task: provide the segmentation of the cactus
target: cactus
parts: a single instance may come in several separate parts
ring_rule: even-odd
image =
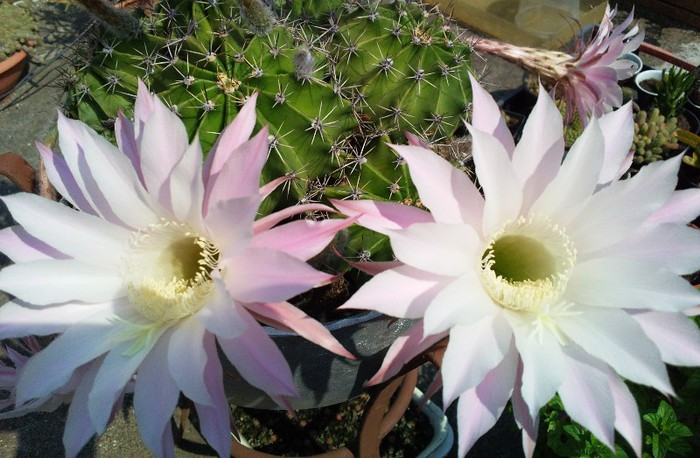
[[[648,164],[660,160],[667,159],[670,150],[679,148],[675,134],[677,127],[677,118],[673,117],[667,120],[656,107],[649,112],[642,110],[635,104],[634,109],[634,136],[632,150],[634,153],[634,163],[638,165]]]
[[[669,69],[664,69],[662,73],[662,77],[657,86],[658,95],[654,99],[653,104],[658,107],[663,115],[670,118],[677,116],[681,113],[687,101],[695,82],[696,76],[694,72],[690,72],[676,67],[672,67]]]
[[[142,33],[130,39],[111,38],[107,26],[65,82],[68,89],[67,111],[108,136],[119,107],[130,116],[139,77],[183,119],[192,139],[197,131],[205,152],[212,146],[223,127],[234,117],[246,97],[258,90],[258,123],[270,126],[270,158],[262,176],[265,181],[284,175],[294,177],[283,192],[272,196],[273,206],[298,201],[319,200],[325,196],[354,199],[363,196],[381,199],[414,201],[418,199],[402,161],[386,146],[386,142],[403,142],[403,131],[417,132],[429,142],[453,136],[472,98],[467,76],[470,66],[470,47],[460,42],[439,14],[426,12],[422,5],[400,0],[385,6],[376,1],[276,1],[272,8],[260,0],[159,1],[149,17],[142,17]]]

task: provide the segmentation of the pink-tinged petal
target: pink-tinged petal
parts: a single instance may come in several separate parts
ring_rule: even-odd
[[[137,95],[134,107],[134,119],[135,117],[134,127],[135,137],[137,141],[137,144],[141,144],[144,131],[144,127],[147,121],[151,116],[155,109],[155,105],[157,97],[153,95],[143,81],[139,77],[138,82]]]
[[[512,334],[503,316],[496,315],[481,320],[469,326],[455,325],[450,331],[450,340],[445,352],[441,368],[441,372],[443,379],[443,405],[447,406],[464,393],[480,385],[489,372],[502,362],[511,346]]]
[[[523,449],[527,457],[532,455],[538,435],[539,419],[539,413],[533,417],[530,413],[528,406],[523,398],[521,389],[522,385],[522,379],[523,367],[522,360],[518,358],[516,378],[514,385],[514,389],[511,398],[511,403],[513,410],[514,419],[519,428],[523,430]]]
[[[528,407],[530,417],[535,417],[539,411],[554,395],[561,385],[564,376],[563,371],[564,357],[561,346],[555,335],[546,327],[534,328],[533,321],[537,320],[537,316],[523,312],[509,312],[504,313],[513,330],[515,344],[523,364],[522,383],[520,390],[524,401]]]
[[[416,319],[422,317],[430,303],[441,290],[451,282],[451,278],[433,274],[405,265],[379,273],[361,287],[339,308],[344,309],[360,309],[375,310],[391,316]]]
[[[63,157],[53,153],[49,148],[38,142],[35,143],[45,166],[46,173],[49,180],[59,194],[74,206],[84,212],[95,215],[97,213],[83,193],[84,188],[79,185],[68,165]]]
[[[25,229],[20,226],[12,226],[0,230],[0,252],[16,263],[27,262],[45,259],[66,259],[70,257],[55,249],[44,242],[29,234]]]
[[[63,442],[66,457],[75,457],[92,438],[96,434],[96,430],[91,420],[88,409],[88,397],[93,385],[94,380],[100,366],[99,361],[94,362],[83,376],[75,390],[68,412],[65,429],[63,437]]]
[[[98,194],[109,208],[105,209],[99,208],[103,217],[116,224],[124,224],[133,228],[142,228],[156,222],[158,217],[153,210],[156,206],[150,197],[145,191],[132,165],[123,153],[106,140],[84,124],[80,123],[74,126],[81,136],[79,147],[82,153],[79,157],[79,166],[83,160],[87,170],[81,172],[85,181],[87,187],[90,193],[90,197],[97,205]]]
[[[456,277],[470,271],[476,267],[474,263],[481,259],[476,253],[481,243],[479,237],[472,226],[465,224],[417,223],[403,230],[391,231],[389,235],[392,248],[397,259],[406,264],[431,273]]]
[[[167,357],[170,373],[184,395],[196,403],[209,405],[213,402],[207,389],[203,376],[208,357],[203,344],[206,330],[196,317],[190,316],[179,321],[170,338]]]
[[[224,256],[232,255],[249,246],[253,236],[253,222],[257,214],[261,201],[261,195],[256,194],[232,199],[218,203],[211,207],[204,220],[211,239],[215,240],[218,248]]]
[[[522,137],[512,154],[512,160],[513,168],[523,184],[524,202],[526,207],[535,200],[558,173],[564,154],[563,124],[562,117],[557,107],[544,89],[540,84],[538,99],[524,126]]]
[[[103,434],[112,413],[113,407],[143,360],[151,349],[153,344],[161,334],[157,334],[154,340],[149,340],[150,344],[146,344],[132,355],[129,350],[133,343],[129,341],[114,346],[101,363],[100,368],[95,378],[92,389],[88,397],[88,410],[94,426],[98,434]]]
[[[0,289],[27,302],[36,305],[44,305],[72,301],[95,302],[103,302],[115,299],[124,295],[126,291],[122,278],[115,272],[100,269],[94,266],[73,260],[55,260],[49,259],[7,266],[0,271]]]
[[[152,195],[156,196],[159,191],[167,181],[170,174],[189,146],[188,136],[184,125],[177,115],[169,110],[159,98],[153,96],[150,116],[136,120],[136,133],[141,155],[141,169],[146,187]],[[138,128],[142,124],[142,129]]]
[[[654,387],[664,393],[672,394],[673,390],[671,386],[659,351],[652,341],[647,337],[639,324],[624,311],[585,307],[576,307],[577,315],[557,316],[557,324],[562,332],[583,348],[586,352],[610,365],[620,375],[635,382]]]
[[[658,269],[664,269],[674,274],[680,275],[692,273],[700,269],[700,231],[694,228],[673,224],[663,224],[641,229],[614,245],[601,250],[591,255],[597,257],[612,257],[637,261],[655,266]]]
[[[563,348],[564,352],[564,378],[558,392],[566,410],[573,420],[585,427],[606,445],[614,450],[614,433],[615,411],[614,400],[609,386],[608,367],[599,360],[592,357],[576,345],[568,345]]]
[[[430,213],[416,207],[409,206],[393,202],[383,202],[368,200],[347,201],[331,199],[332,204],[342,213],[349,217],[358,217],[358,224],[379,233],[387,235],[389,230],[394,230],[406,228],[415,223],[424,223],[435,221]]]
[[[176,219],[189,222],[193,225],[201,225],[202,210],[204,195],[204,187],[202,179],[202,165],[203,155],[198,134],[194,139],[173,169],[163,189],[169,189],[166,193],[169,200],[166,208],[171,209]]]
[[[167,351],[172,327],[162,335],[139,368],[134,386],[134,407],[140,434],[146,445],[155,456],[163,456],[174,447],[172,436],[168,437],[167,433],[171,431],[171,419],[179,398],[180,391],[168,368],[167,357]]]
[[[447,336],[448,332],[432,335],[428,335],[424,337],[423,322],[419,318],[410,329],[396,339],[389,348],[380,368],[377,372],[371,379],[367,381],[366,385],[370,386],[382,383],[395,375],[402,369],[404,365],[424,351]]]
[[[666,223],[685,224],[697,218],[700,213],[700,189],[687,189],[673,192],[663,206],[657,210],[648,218],[647,222],[652,223]]]
[[[260,180],[260,175],[268,155],[267,126],[254,137],[240,146],[236,150],[223,165],[220,171],[214,175],[209,176],[205,193],[204,208],[207,209],[219,201],[256,194],[259,194]]]
[[[508,153],[512,156],[515,146],[513,138],[503,118],[499,107],[491,95],[485,90],[480,85],[474,76],[470,72],[469,76],[471,84],[473,103],[474,108],[472,118],[472,124],[475,128],[492,135],[500,142]]]
[[[613,397],[615,408],[615,428],[627,441],[634,451],[637,457],[642,457],[642,451],[641,422],[637,404],[633,396],[623,380],[613,371],[609,369],[609,375],[608,382]]]
[[[599,123],[605,142],[605,156],[600,176],[599,183],[603,185],[618,179],[624,174],[631,164],[632,157],[629,154],[634,132],[633,125],[632,102],[628,102],[619,109],[606,114],[600,118]]]
[[[0,308],[0,339],[18,337],[30,335],[44,336],[64,332],[75,323],[94,315],[108,316],[112,315],[116,307],[112,304],[84,304],[70,303],[63,305],[48,307],[34,307],[16,300],[5,303]]]
[[[429,149],[429,146],[427,142],[423,139],[417,135],[409,132],[405,132],[404,134],[406,138],[408,141],[409,145],[420,147],[427,149]]]
[[[485,133],[467,125],[473,141],[472,151],[478,178],[483,189],[485,200],[483,212],[482,232],[489,235],[505,222],[516,218],[522,208],[523,200],[522,184],[510,161],[508,154],[501,144],[494,138]]]
[[[122,228],[92,215],[74,210],[62,204],[29,193],[20,193],[3,197],[3,201],[7,206],[13,217],[23,228],[33,236],[64,254],[85,263],[116,268],[122,261],[123,249],[131,233]]]
[[[206,180],[220,172],[235,150],[249,139],[252,134],[256,121],[256,108],[257,92],[250,96],[245,104],[238,113],[234,119],[221,133],[217,139],[208,156],[204,168],[204,176]]]
[[[141,168],[141,160],[133,124],[123,113],[119,108],[114,126],[116,142],[118,147],[126,156],[128,158],[137,174],[142,185],[145,185]]]
[[[354,355],[345,349],[342,345],[330,332],[323,324],[312,318],[295,306],[287,302],[279,302],[275,303],[256,303],[248,305],[248,309],[257,316],[263,318],[265,322],[274,326],[291,330],[308,340],[322,347],[331,352],[352,360],[356,359]]]
[[[393,149],[406,160],[412,180],[417,187],[422,203],[429,208],[435,220],[442,223],[471,224],[475,227],[480,227],[481,220],[484,204],[483,198],[475,186],[465,173],[461,172],[431,150],[414,146],[400,146],[392,145]]]
[[[629,235],[631,229],[639,227],[650,215],[664,205],[675,188],[680,160],[680,154],[678,157],[653,163],[644,167],[632,178],[616,182],[594,194],[587,202],[575,218],[568,223],[569,235],[575,242],[577,249],[582,254],[616,243]]]
[[[241,314],[246,313],[242,306],[232,299],[220,277],[213,275],[212,281],[214,282],[215,288],[210,297],[196,315],[204,327],[211,333],[223,338],[233,338],[242,334],[246,329],[245,320],[241,319]]]
[[[255,235],[250,246],[254,248],[267,248],[280,250],[290,255],[305,261],[320,253],[333,239],[337,232],[351,225],[355,221],[354,217],[344,219],[327,219],[319,221],[305,220],[294,221]]]
[[[532,207],[532,212],[541,214],[554,215],[557,222],[566,223],[567,214],[592,195],[598,184],[603,163],[604,138],[596,120],[594,118],[571,148],[559,170],[558,174],[549,184]]]
[[[482,382],[476,387],[469,390],[460,396],[457,408],[457,416],[459,432],[458,437],[458,455],[463,458],[479,438],[496,424],[504,409],[513,391],[517,368],[518,360],[512,345],[510,350],[499,364],[486,374]]]
[[[483,288],[480,279],[475,271],[471,271],[446,285],[437,293],[424,314],[424,326],[427,334],[431,334],[446,331],[452,326],[458,324],[464,326],[470,326],[485,317],[498,314],[500,307],[496,305]]]
[[[73,373],[78,367],[95,359],[109,351],[114,343],[113,323],[108,319],[101,318],[92,320],[91,325],[84,324],[73,326],[54,340],[44,350],[30,358],[21,373],[19,382],[17,386],[16,399],[17,404],[21,404],[32,399],[48,396],[66,384],[70,379]]]
[[[629,314],[642,328],[644,332],[654,343],[659,350],[663,361],[669,364],[681,366],[700,366],[700,331],[695,323],[688,317],[681,313],[670,313],[647,311],[634,311]]]
[[[606,308],[640,308],[672,312],[679,312],[696,305],[700,302],[700,293],[696,290],[684,279],[665,270],[658,269],[655,265],[643,263],[639,261],[614,258],[595,258],[576,265],[569,280],[565,294],[566,299],[577,303]]]
[[[228,359],[235,367],[238,372],[252,385],[274,396],[281,396],[298,397],[299,393],[294,385],[291,370],[280,350],[259,324],[248,314],[244,314],[247,327],[245,333],[235,339],[216,339]]]
[[[210,333],[204,336],[204,349],[208,356],[203,375],[207,389],[212,400],[210,405],[195,403],[197,412],[200,422],[202,434],[210,446],[222,457],[227,457],[231,455],[231,435],[229,405],[225,396],[223,384],[223,372],[219,358],[215,339]]]
[[[287,207],[277,212],[272,213],[257,220],[253,225],[253,230],[255,234],[268,230],[286,219],[305,212],[324,212],[335,213],[334,209],[325,205],[319,204],[304,204]]]
[[[280,186],[292,180],[294,178],[291,176],[282,176],[260,187],[259,192],[262,197],[266,198]]]
[[[234,299],[245,303],[256,302],[278,302],[286,300],[312,288],[326,284],[333,280],[334,276],[316,270],[306,263],[281,251],[262,248],[250,248],[232,257],[224,260],[220,263],[227,271],[224,280],[229,291]]]

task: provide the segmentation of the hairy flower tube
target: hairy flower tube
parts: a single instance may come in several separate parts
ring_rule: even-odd
[[[143,440],[155,456],[173,456],[173,442],[170,420],[181,392],[195,403],[204,437],[220,456],[230,456],[229,408],[224,393],[219,348],[249,383],[263,390],[283,407],[288,397],[298,396],[287,361],[258,322],[293,330],[333,352],[353,358],[322,325],[286,301],[311,288],[330,282],[335,276],[316,270],[305,261],[321,252],[337,231],[352,223],[342,219],[282,221],[309,210],[332,210],[322,204],[291,207],[255,220],[262,198],[282,179],[260,188],[260,175],[268,153],[267,128],[250,138],[255,125],[255,95],[251,96],[236,118],[222,133],[205,161],[197,138],[190,144],[182,121],[140,82],[133,123],[120,114],[115,125],[117,148],[82,123],[58,116],[60,155],[38,143],[51,182],[72,207],[27,193],[2,197],[18,225],[0,231],[0,250],[15,262],[0,272],[0,288],[16,298],[0,307],[0,338],[56,334],[60,335],[24,364],[16,388],[17,409],[75,385],[63,442],[68,456],[75,456],[94,433],[102,433],[126,391],[133,391],[136,417]]]
[[[617,81],[631,77],[635,70],[634,62],[620,57],[625,54],[635,51],[643,41],[644,35],[636,25],[626,32],[633,19],[633,12],[619,26],[614,26],[612,21],[616,13],[616,9],[611,9],[607,4],[604,16],[594,35],[587,42],[582,35],[577,37],[571,54],[544,49],[521,47],[486,38],[475,40],[474,49],[498,56],[515,63],[536,74],[544,81],[552,85],[565,102],[567,107],[567,124],[577,112],[584,125],[590,116],[598,117],[623,103],[622,91]]]
[[[445,407],[458,398],[459,455],[464,457],[477,439],[494,425],[510,399],[528,454],[535,447],[539,410],[558,393],[569,416],[613,448],[615,428],[641,456],[641,428],[638,408],[623,379],[653,387],[666,394],[674,393],[664,364],[700,365],[700,332],[687,315],[699,312],[700,294],[680,276],[700,269],[700,233],[685,224],[700,213],[700,190],[674,191],[681,157],[648,165],[631,179],[618,179],[630,165],[629,149],[633,134],[630,104],[591,122],[565,156],[561,115],[543,88],[516,146],[494,100],[473,79],[474,113],[471,131],[476,172],[483,194],[466,175],[429,150],[416,144],[392,147],[406,162],[421,200],[430,211],[394,203],[367,201],[338,201],[333,203],[346,215],[360,215],[358,224],[388,235],[396,260],[360,288],[342,308],[374,309],[392,316],[416,319],[416,325],[393,344],[373,382],[383,381],[398,371],[403,364],[445,336],[450,336],[440,372]]]

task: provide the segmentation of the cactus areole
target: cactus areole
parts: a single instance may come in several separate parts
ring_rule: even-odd
[[[211,148],[224,126],[231,121],[249,96],[259,92],[257,108],[258,126],[269,125],[270,156],[262,177],[264,181],[284,175],[294,178],[263,212],[291,203],[317,201],[326,197],[353,199],[363,197],[412,202],[418,198],[402,160],[385,145],[389,142],[404,142],[403,131],[416,132],[429,142],[450,138],[461,124],[472,96],[468,78],[471,49],[457,38],[437,12],[429,12],[420,4],[402,1],[387,5],[371,2],[289,1],[272,9],[259,0],[159,1],[150,16],[141,18],[142,32],[129,40],[109,35],[113,27],[101,27],[86,56],[66,78],[68,114],[109,135],[119,108],[130,117],[139,77],[184,121],[191,140],[197,132],[205,152]]]

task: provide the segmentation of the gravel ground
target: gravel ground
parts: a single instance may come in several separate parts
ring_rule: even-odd
[[[18,90],[0,102],[0,152],[13,151],[21,155],[35,167],[38,163],[38,155],[33,142],[42,139],[51,133],[56,119],[56,107],[60,101],[61,94],[55,83],[73,41],[91,20],[73,7],[60,3],[37,0],[42,16],[42,32],[46,40],[38,48],[28,76]],[[45,457],[64,456],[61,438],[65,419],[66,407],[51,413],[36,413],[17,419],[0,421],[0,457]],[[90,442],[79,456],[83,457],[148,457],[149,453],[139,437],[132,409],[127,406],[100,438]],[[700,31],[684,28],[657,13],[638,8],[636,12],[647,32],[647,41],[663,47],[696,64],[700,64]],[[478,71],[485,75],[485,86],[498,98],[502,98],[521,84],[524,74],[517,66],[490,57],[487,62],[474,55],[474,63]],[[521,456],[518,436],[511,418],[503,418],[496,427],[480,441],[470,455],[476,457],[500,457]],[[178,458],[208,455],[191,426],[184,436],[192,441],[192,449],[175,451]],[[0,179],[0,196],[16,191],[7,179]],[[0,228],[11,223],[7,213],[0,206]],[[659,67],[662,62],[644,58],[648,65]],[[619,2],[621,9],[629,11],[632,2]],[[454,405],[448,412],[454,425]],[[0,303],[5,301],[0,295]]]

